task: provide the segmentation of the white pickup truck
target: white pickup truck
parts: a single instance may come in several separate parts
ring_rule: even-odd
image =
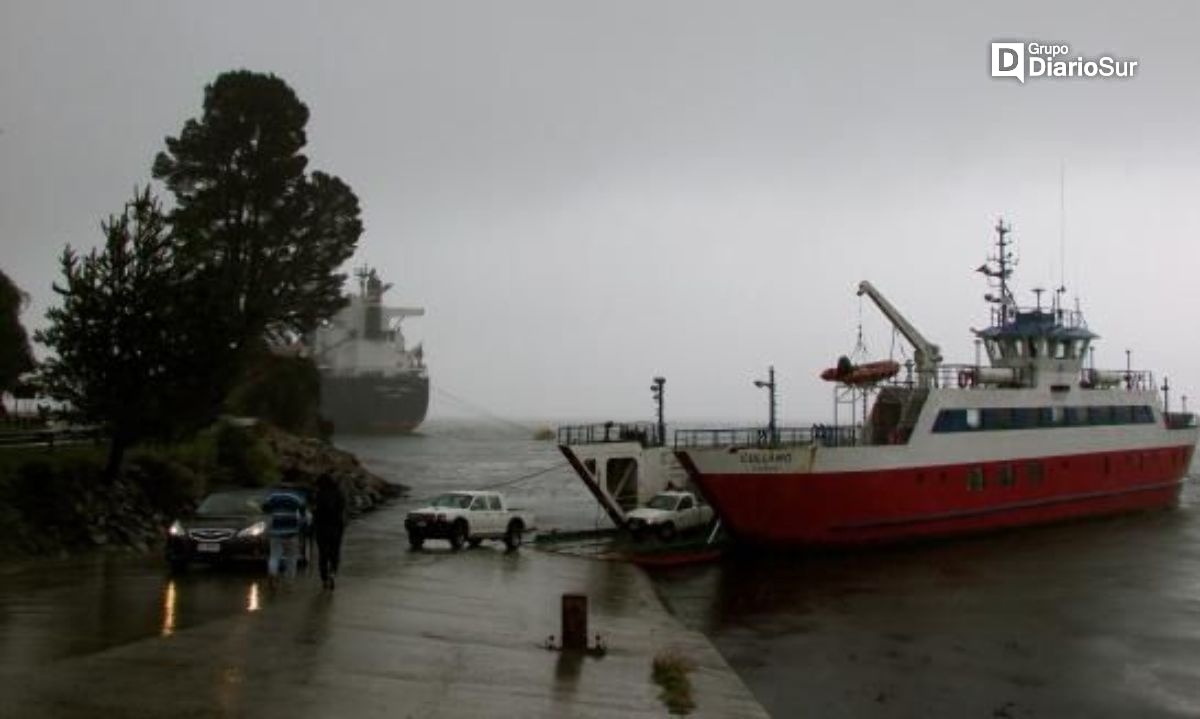
[[[642,539],[649,533],[656,533],[663,541],[669,541],[679,533],[707,526],[712,520],[714,515],[713,509],[691,492],[683,491],[664,491],[654,496],[645,507],[638,508],[626,514],[626,525],[636,541]]]
[[[509,507],[504,497],[499,493],[490,491],[456,491],[440,495],[427,505],[410,511],[405,520],[409,543],[413,549],[420,549],[427,538],[448,539],[453,549],[461,549],[464,543],[476,548],[484,539],[503,540],[508,550],[515,550],[521,545],[524,532],[534,529],[534,517],[532,513]]]

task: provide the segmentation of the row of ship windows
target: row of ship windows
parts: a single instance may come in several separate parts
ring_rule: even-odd
[[[1076,460],[1064,460],[1030,461],[1018,464],[1014,463],[997,465],[986,471],[981,465],[969,468],[966,474],[966,488],[970,491],[983,491],[989,485],[1001,487],[1012,487],[1017,484],[1018,474],[1029,487],[1039,487],[1044,481],[1047,464],[1059,463],[1061,470],[1069,470]],[[1143,470],[1149,466],[1172,466],[1186,464],[1187,456],[1186,450],[1160,450],[1126,454],[1123,458],[1107,456],[1100,458],[1095,470],[1106,477],[1116,468],[1123,465],[1127,468]],[[924,473],[918,473],[917,482],[924,483]],[[941,476],[943,483],[946,477],[944,471]]]
[[[1114,405],[1116,406],[983,408],[979,409],[946,409],[939,411],[932,431],[936,433],[964,432],[1015,429],[1026,429],[1104,425],[1150,424],[1155,422],[1153,411],[1150,406]]]

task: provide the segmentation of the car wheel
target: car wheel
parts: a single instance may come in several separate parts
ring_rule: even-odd
[[[660,527],[658,534],[660,539],[665,542],[670,541],[676,537],[676,528],[674,524],[669,522]]]
[[[512,522],[509,526],[504,538],[505,547],[510,551],[515,551],[521,546],[523,539],[523,526],[518,522]]]
[[[462,548],[468,537],[468,529],[466,524],[463,520],[458,520],[453,524],[451,535],[449,539],[452,549],[459,550]]]
[[[424,538],[421,534],[414,532],[408,534],[409,545],[412,550],[420,550],[423,546],[424,542]]]

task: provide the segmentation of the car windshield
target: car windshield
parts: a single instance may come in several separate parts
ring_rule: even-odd
[[[660,494],[653,497],[647,505],[648,508],[660,510],[673,510],[678,500],[675,496]]]
[[[205,516],[252,515],[261,513],[264,494],[260,492],[224,492],[211,494],[203,500],[196,510],[196,515]]]
[[[441,495],[434,499],[431,505],[435,507],[457,508],[466,509],[470,506],[472,499],[471,495],[450,493]]]

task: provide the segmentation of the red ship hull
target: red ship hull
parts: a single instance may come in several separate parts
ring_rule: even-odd
[[[1184,476],[1192,458],[1193,444],[1178,446],[964,464],[953,464],[864,471],[793,473],[701,473],[687,451],[678,452],[679,459],[708,501],[717,508],[727,529],[741,542],[777,546],[827,546],[877,544],[972,533],[1093,516],[1170,507],[1177,502]]]

